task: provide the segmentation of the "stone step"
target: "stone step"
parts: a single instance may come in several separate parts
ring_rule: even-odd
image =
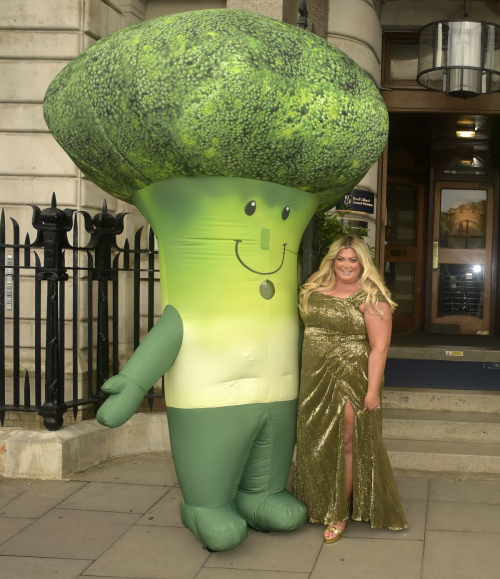
[[[482,391],[460,390],[413,388],[385,387],[383,401],[384,409],[396,409],[459,412],[486,413],[500,413],[500,391]]]
[[[383,415],[383,434],[385,439],[456,442],[487,443],[500,443],[500,414],[473,412],[459,412],[393,409],[384,408]]]
[[[426,476],[462,475],[466,478],[482,477],[489,478],[500,477],[500,444],[429,441],[401,440],[386,440],[386,446],[393,469],[399,475],[415,473]]]

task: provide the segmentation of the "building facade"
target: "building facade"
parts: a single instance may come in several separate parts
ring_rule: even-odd
[[[500,114],[500,93],[464,100],[425,89],[416,83],[419,28],[440,19],[463,19],[464,4],[461,0],[307,0],[308,26],[352,57],[381,89],[390,114],[390,140],[382,159],[370,169],[358,187],[374,194],[374,212],[351,213],[344,218],[369,229],[368,244],[375,247],[377,261],[399,306],[395,319],[396,334],[424,334],[424,344],[430,344],[432,334],[453,335],[458,351],[474,336],[500,335],[500,305],[495,297],[498,292],[499,198],[498,174],[499,150],[495,148],[496,115]],[[252,11],[297,25],[300,0],[0,0],[0,205],[9,217],[16,218],[22,232],[32,231],[30,203],[45,208],[56,191],[58,206],[96,214],[105,198],[110,213],[128,212],[122,237],[132,238],[145,221],[133,207],[108,196],[87,180],[50,135],[43,119],[42,104],[46,89],[58,72],[83,50],[109,33],[143,20],[182,11],[215,8],[232,8]],[[33,368],[33,313],[29,298],[30,279],[21,279],[21,290],[27,297],[23,300],[20,330],[21,356],[27,369]],[[469,18],[500,24],[500,9],[497,1],[472,1]],[[122,324],[119,347],[124,361],[133,347],[133,325],[127,308],[121,308]],[[455,129],[459,124],[473,122],[477,131],[474,140],[458,139]],[[85,382],[86,346],[82,343],[79,353],[81,389]],[[12,339],[6,338],[7,363],[12,354]],[[409,355],[402,344],[399,360]],[[82,231],[80,245],[84,245],[89,236]],[[159,299],[154,314],[160,315]],[[394,369],[395,380],[402,369]],[[121,297],[126,301],[128,288]]]

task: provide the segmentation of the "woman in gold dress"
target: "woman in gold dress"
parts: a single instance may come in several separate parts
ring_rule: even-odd
[[[325,524],[325,542],[332,543],[340,539],[350,515],[353,520],[370,522],[372,528],[407,529],[408,525],[401,505],[395,480],[382,438],[381,398],[383,385],[383,377],[392,328],[392,312],[396,306],[373,263],[367,246],[360,238],[346,235],[332,244],[318,271],[304,284],[299,297],[299,308],[305,327],[297,435],[297,469],[295,477],[295,495],[307,505],[309,521]]]

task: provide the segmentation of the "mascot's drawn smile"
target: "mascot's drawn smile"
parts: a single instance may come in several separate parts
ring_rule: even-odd
[[[235,248],[236,257],[243,266],[252,272],[261,275],[270,275],[276,273],[280,270],[284,263],[286,247],[286,243],[283,244],[283,253],[282,260],[280,266],[276,270],[268,272],[260,272],[253,269],[244,263],[240,256],[238,252],[238,246],[243,240],[235,240],[236,243]]]

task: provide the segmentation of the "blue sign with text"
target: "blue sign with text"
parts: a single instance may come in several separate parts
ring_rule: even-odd
[[[345,210],[355,212],[361,212],[370,214],[374,214],[374,193],[369,191],[358,189],[353,189],[350,193],[346,194],[342,200],[336,205],[336,210]]]

